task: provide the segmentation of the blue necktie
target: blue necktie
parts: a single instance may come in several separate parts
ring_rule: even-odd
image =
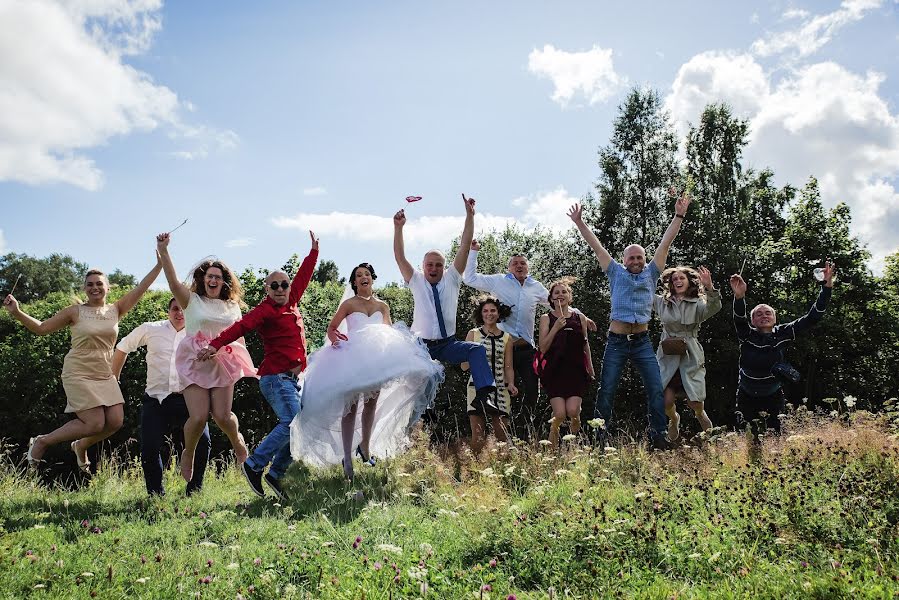
[[[441,338],[444,339],[448,337],[445,325],[444,318],[441,306],[439,294],[437,287],[437,283],[431,283],[437,317]]]

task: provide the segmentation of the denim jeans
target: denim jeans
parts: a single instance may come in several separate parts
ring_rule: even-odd
[[[472,377],[476,390],[486,387],[495,385],[493,372],[487,361],[485,346],[478,343],[460,341],[448,338],[442,342],[428,345],[429,353],[432,359],[457,365],[465,362],[469,363]]]
[[[664,437],[667,429],[667,418],[664,411],[664,400],[660,369],[648,335],[631,340],[610,334],[604,352],[601,379],[596,401],[595,416],[605,420],[607,431],[613,431],[615,426],[614,417],[614,399],[618,384],[628,359],[632,361],[644,384],[647,401],[648,420],[652,438]]]
[[[171,434],[174,442],[173,452],[179,454],[184,445],[183,427],[188,417],[188,411],[182,394],[171,394],[160,402],[145,393],[143,397],[140,424],[141,460],[147,493],[164,495],[162,476],[163,468],[161,456],[161,450],[167,435]],[[207,425],[204,429],[198,442],[194,455],[193,476],[186,489],[188,495],[201,489],[210,451],[210,433]]]
[[[281,479],[292,462],[290,450],[290,425],[300,409],[300,387],[295,376],[289,372],[262,376],[259,381],[261,392],[276,414],[278,422],[273,429],[257,447],[247,461],[247,465],[255,471],[261,471],[270,463],[269,475],[276,479]]]

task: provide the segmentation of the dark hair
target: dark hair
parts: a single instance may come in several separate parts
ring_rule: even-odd
[[[496,305],[499,316],[498,322],[503,321],[511,315],[511,307],[500,302],[498,298],[487,295],[473,298],[474,307],[472,314],[472,320],[479,326],[484,326],[482,311],[485,305],[492,304]]]
[[[685,275],[688,281],[688,287],[684,294],[685,298],[697,298],[701,295],[705,295],[705,289],[696,270],[688,266],[678,266],[668,268],[662,273],[660,277],[663,289],[663,297],[666,302],[672,302],[673,292],[671,288],[671,281],[674,274],[679,272]]]
[[[357,271],[361,268],[365,268],[370,272],[372,281],[376,280],[377,276],[374,269],[370,263],[365,262],[359,264],[352,270],[349,281],[354,294],[357,293],[357,287],[356,289],[355,279]]]
[[[216,259],[205,259],[193,271],[190,289],[193,292],[202,297],[206,297],[205,277],[209,268],[218,268],[222,273],[223,288],[219,298],[226,301],[232,301],[242,305],[243,291],[239,280],[225,264]]]
[[[547,298],[551,306],[552,304],[552,295],[554,288],[560,285],[564,285],[570,289],[571,289],[572,284],[576,281],[576,277],[570,276],[566,276],[552,282],[548,288],[548,296]]]
[[[171,310],[173,303],[177,303],[177,299],[173,296],[169,301],[167,306],[167,310]]]

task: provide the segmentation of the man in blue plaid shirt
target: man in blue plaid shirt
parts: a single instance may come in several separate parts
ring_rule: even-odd
[[[611,315],[608,339],[604,353],[601,379],[596,401],[595,416],[604,419],[607,432],[614,432],[614,397],[621,376],[628,360],[632,361],[645,385],[650,436],[653,447],[663,449],[670,446],[666,439],[667,419],[664,410],[663,388],[659,366],[648,335],[648,326],[652,311],[652,303],[660,273],[664,270],[669,249],[680,228],[690,202],[690,197],[685,194],[676,201],[674,216],[658,246],[651,262],[647,263],[645,249],[635,243],[625,248],[621,264],[614,260],[582,218],[582,208],[576,203],[567,213],[595,253],[603,271],[609,279],[611,294]]]

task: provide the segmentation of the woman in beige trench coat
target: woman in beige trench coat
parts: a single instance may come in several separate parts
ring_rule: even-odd
[[[666,269],[661,276],[664,294],[655,296],[653,307],[662,324],[662,340],[657,351],[665,400],[665,411],[669,418],[668,435],[671,442],[679,437],[680,416],[676,409],[676,397],[685,396],[704,431],[711,429],[712,424],[704,408],[706,393],[704,351],[697,338],[700,324],[722,309],[720,292],[714,288],[709,271],[702,266],[697,269],[679,266]]]

